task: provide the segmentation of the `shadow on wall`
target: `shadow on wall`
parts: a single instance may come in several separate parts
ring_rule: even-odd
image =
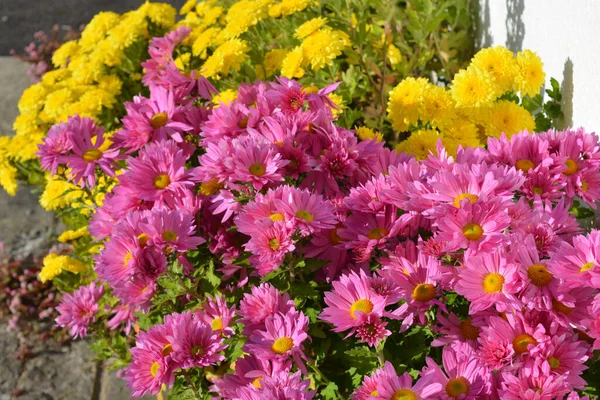
[[[489,0],[482,1],[480,0],[472,0],[471,5],[471,19],[473,22],[474,32],[474,44],[476,50],[491,46],[493,42],[493,38],[491,34],[490,21],[491,20],[489,6]]]
[[[573,72],[574,66],[571,59],[567,58],[564,65],[563,74],[563,80],[561,86],[561,92],[562,96],[561,107],[564,115],[562,121],[559,121],[557,128],[560,129],[565,129],[573,125],[573,93],[574,95]]]
[[[517,52],[522,50],[523,42],[525,34],[525,26],[522,18],[525,5],[523,0],[507,0],[506,3],[507,8],[506,25],[507,36],[506,43],[506,47],[512,51]]]

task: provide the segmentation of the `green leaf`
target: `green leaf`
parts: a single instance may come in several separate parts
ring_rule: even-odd
[[[337,398],[337,394],[338,386],[333,382],[329,382],[325,388],[321,390],[321,394],[323,399],[328,400],[336,400]]]

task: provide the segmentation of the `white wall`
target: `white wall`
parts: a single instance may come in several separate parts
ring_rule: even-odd
[[[556,78],[561,85],[563,92],[563,110],[565,114],[565,124],[576,127],[583,126],[589,131],[595,131],[600,134],[600,0],[475,0],[479,22],[476,38],[478,46],[503,45],[514,51],[525,49],[531,49],[539,55],[544,63],[548,88],[550,76]]]

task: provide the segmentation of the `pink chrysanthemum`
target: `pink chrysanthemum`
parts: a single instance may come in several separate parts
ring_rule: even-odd
[[[203,138],[202,145],[217,144],[221,139],[233,139],[247,132],[247,128],[252,126],[250,119],[250,109],[239,102],[234,102],[230,105],[222,104],[213,110],[207,121],[203,124],[201,134]]]
[[[202,307],[202,309],[196,312],[198,318],[202,321],[211,326],[212,330],[228,337],[234,334],[234,330],[231,326],[235,317],[235,304],[230,309],[228,306],[225,298],[222,294],[221,296],[215,296],[215,301],[208,296]]]
[[[386,210],[386,214],[371,214],[356,212],[349,216],[344,223],[344,227],[339,229],[337,233],[343,239],[345,248],[350,249],[354,252],[354,258],[358,261],[368,261],[375,250],[383,248],[389,239],[396,236],[400,228],[397,222],[396,211],[393,207]]]
[[[276,207],[281,210],[288,220],[293,221],[300,230],[303,236],[307,236],[316,231],[324,229],[330,229],[335,227],[337,221],[333,214],[333,209],[328,202],[320,195],[312,194],[308,189],[302,190],[291,187],[284,191],[281,200],[275,200]]]
[[[281,294],[276,288],[267,283],[262,283],[261,285],[252,287],[250,294],[246,293],[240,303],[238,314],[241,316],[240,322],[246,325],[244,329],[245,332],[250,331],[249,327],[260,329],[266,318],[277,313],[286,314],[290,310],[295,308],[295,303],[290,298],[288,293]]]
[[[60,304],[56,308],[60,315],[55,319],[58,326],[69,328],[69,333],[75,338],[84,338],[87,334],[87,330],[90,324],[95,321],[95,315],[98,311],[98,302],[104,293],[104,289],[102,285],[97,285],[93,282],[88,286],[83,286],[78,289],[72,294],[66,293],[63,297]]]
[[[300,371],[290,375],[288,371],[280,371],[270,376],[266,376],[260,382],[260,388],[249,386],[240,387],[236,392],[235,399],[244,400],[268,399],[295,400],[312,400],[316,394],[315,390],[309,390],[311,384],[311,380],[302,380],[302,375]]]
[[[140,226],[149,238],[149,243],[155,246],[159,249],[172,249],[181,252],[188,250],[193,250],[206,241],[202,238],[194,235],[196,230],[195,225],[195,220],[194,215],[181,211],[155,210],[148,214],[147,223]]]
[[[182,368],[199,367],[204,367],[215,364],[225,359],[225,357],[219,353],[227,347],[223,342],[221,335],[214,333],[211,327],[197,318],[190,312],[184,312],[176,323],[172,325],[172,334],[167,336],[172,346],[172,357]]]
[[[270,224],[257,225],[257,231],[244,246],[246,250],[250,252],[255,256],[253,259],[253,266],[256,268],[259,275],[263,276],[276,269],[280,266],[286,254],[294,250],[295,248],[292,238],[293,231],[290,226],[283,222],[277,221]]]
[[[579,287],[590,286],[596,288],[600,288],[600,231],[596,230],[592,230],[587,236],[580,235],[576,236],[572,239],[572,245],[566,242],[561,242],[557,250],[551,255],[551,259],[549,263],[549,269],[552,274],[560,277],[565,280],[564,284],[570,287]]]
[[[332,283],[333,291],[329,291],[325,293],[325,302],[327,306],[320,315],[321,319],[335,326],[333,332],[340,332],[351,329],[353,333],[355,329],[362,324],[360,316],[362,314],[368,315],[372,313],[379,316],[383,315],[386,302],[385,298],[375,293],[369,286],[369,278],[362,270],[360,275],[353,272],[341,276],[338,281]]]
[[[356,337],[360,339],[362,343],[367,343],[371,347],[379,345],[380,341],[391,335],[391,331],[386,329],[387,323],[383,321],[378,315],[371,313],[369,314],[361,314],[359,317],[362,321],[361,325],[356,329]]]
[[[271,89],[265,93],[266,97],[279,106],[279,107],[284,114],[290,114],[301,110],[304,105],[305,99],[305,93],[300,85],[296,81],[281,77],[276,77],[278,83],[272,82],[270,83]]]
[[[520,309],[522,305],[515,295],[520,289],[520,283],[517,266],[509,262],[501,250],[490,253],[482,254],[468,258],[466,265],[461,268],[455,288],[456,292],[470,301],[470,314],[476,313],[494,307],[500,312]]]
[[[376,396],[378,386],[381,382],[390,380],[394,376],[396,376],[396,372],[389,362],[386,362],[383,368],[376,369],[371,375],[365,375],[362,383],[354,392],[350,397],[353,400],[371,400],[372,396]]]
[[[377,393],[370,399],[379,400],[402,399],[424,399],[431,398],[437,394],[442,390],[442,385],[431,380],[431,376],[423,376],[413,385],[411,376],[407,371],[401,376],[397,375],[391,363],[386,362],[384,366],[385,372],[384,376],[379,381],[377,387]]]
[[[477,340],[479,337],[481,329],[480,328],[485,322],[484,318],[475,316],[473,317],[468,317],[461,321],[457,315],[450,312],[447,317],[440,313],[437,316],[438,325],[436,329],[441,336],[432,341],[431,346],[442,346],[448,344],[466,344],[473,348],[477,348],[478,344]]]
[[[43,169],[49,171],[54,175],[57,171],[58,165],[65,161],[61,157],[67,155],[72,148],[72,144],[69,138],[72,130],[77,128],[79,120],[75,117],[68,122],[65,122],[53,125],[48,131],[47,135],[44,139],[42,144],[38,145],[39,151],[35,154],[40,158],[40,162]]]
[[[345,199],[345,203],[350,210],[367,213],[378,213],[383,211],[385,204],[381,200],[381,193],[391,188],[391,186],[384,175],[380,175],[359,186],[352,188],[349,194]]]
[[[509,372],[502,373],[502,386],[498,393],[501,399],[512,400],[552,400],[562,398],[570,391],[564,377],[553,375],[541,375],[537,377],[531,376],[516,376]]]

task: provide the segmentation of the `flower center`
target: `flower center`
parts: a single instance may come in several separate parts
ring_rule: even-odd
[[[460,327],[459,327],[461,334],[465,339],[470,340],[476,340],[479,336],[480,330],[479,328],[472,325],[472,319],[469,317],[460,323]]]
[[[337,233],[337,228],[329,231],[328,235],[329,239],[329,243],[333,245],[337,245],[341,243],[342,239],[341,238]]]
[[[386,236],[388,234],[388,230],[384,227],[378,227],[373,229],[368,232],[367,237],[372,240],[379,240]]]
[[[123,262],[124,265],[127,266],[129,261],[130,260],[132,259],[132,255],[131,252],[127,252],[124,257]]]
[[[581,191],[586,192],[588,191],[588,183],[585,181],[581,181]]]
[[[370,396],[375,397],[379,395],[378,391],[376,390],[374,390],[370,395]]]
[[[149,239],[149,237],[147,234],[143,233],[139,235],[138,236],[137,238],[139,243],[142,248],[146,246]]]
[[[168,356],[172,351],[172,347],[171,343],[167,343],[163,348],[161,352],[161,355],[164,357]]]
[[[214,179],[208,182],[202,182],[200,186],[200,193],[207,196],[213,195],[218,193],[219,191],[223,186],[219,181],[218,179]]]
[[[157,374],[159,370],[160,366],[158,362],[155,362],[151,365],[150,372],[152,376],[152,377],[156,377]]]
[[[548,285],[553,279],[553,274],[549,273],[545,265],[539,264],[533,264],[527,269],[527,274],[529,278],[533,284],[539,287],[544,287]]]
[[[535,165],[531,160],[527,159],[522,159],[517,161],[515,165],[516,169],[524,172],[528,172],[530,169],[534,169]]]
[[[239,121],[238,127],[241,129],[246,129],[248,125],[249,119],[249,117],[245,117],[245,118]]]
[[[394,392],[391,399],[394,400],[418,400],[418,396],[412,390],[408,389],[399,389]]]
[[[356,319],[355,312],[359,311],[365,314],[368,314],[373,310],[374,306],[372,302],[370,300],[366,299],[359,299],[353,303],[350,309],[350,316],[354,319]]]
[[[314,219],[313,215],[309,212],[305,210],[300,210],[295,213],[295,215],[296,217],[303,220],[307,222],[312,222]]]
[[[282,355],[284,354],[293,348],[293,341],[291,338],[287,337],[281,337],[274,341],[272,345],[272,351],[276,353],[277,354]]]
[[[276,250],[280,248],[280,243],[278,239],[276,238],[272,238],[274,239],[269,240],[269,246],[272,250]]]
[[[478,200],[478,196],[468,193],[464,193],[459,195],[455,198],[453,203],[456,208],[460,208],[460,204],[462,200],[467,199],[469,200],[471,204],[473,204]]]
[[[204,349],[199,345],[193,345],[190,350],[190,354],[195,357],[198,357],[203,355],[204,353]]]
[[[259,177],[263,176],[266,172],[266,169],[264,165],[259,163],[255,163],[257,164],[252,164],[249,168],[249,172],[253,175]]]
[[[512,344],[515,351],[517,355],[520,355],[528,350],[528,345],[537,345],[537,340],[529,334],[520,334],[515,337]]]
[[[595,263],[593,262],[588,262],[581,267],[580,272],[581,273],[591,270],[595,265]]]
[[[543,193],[543,189],[540,187],[537,186],[532,188],[532,192],[535,194],[542,195]]]
[[[573,174],[577,172],[579,168],[577,164],[577,162],[572,159],[568,158],[565,162],[566,167],[565,174],[566,175],[568,176]]]
[[[412,297],[415,301],[424,302],[429,301],[435,297],[436,291],[434,285],[427,283],[421,283],[414,288],[412,292]]]
[[[273,221],[284,221],[285,219],[284,215],[281,213],[273,213],[275,214],[271,214],[269,218]]]
[[[162,238],[164,241],[168,241],[168,242],[177,240],[177,235],[175,232],[166,230],[162,234]]]
[[[212,320],[211,325],[213,331],[219,331],[223,329],[223,322],[221,317],[217,317]]]
[[[163,112],[159,112],[159,113],[153,115],[150,121],[151,126],[155,129],[158,129],[165,126],[167,124],[168,120],[168,116],[167,114]]]
[[[160,174],[154,178],[153,183],[154,187],[161,190],[166,188],[171,182],[170,177],[166,174]]]
[[[100,159],[102,157],[103,153],[98,149],[94,148],[90,148],[83,153],[83,159],[88,162],[96,161]]]
[[[461,377],[456,377],[458,378],[453,378],[449,380],[446,386],[446,392],[450,398],[456,398],[462,394],[465,394],[469,392],[469,383],[465,378]]]
[[[484,277],[483,284],[483,288],[485,292],[490,293],[497,293],[502,291],[504,282],[505,280],[504,276],[498,273],[489,273]]]
[[[483,235],[483,231],[480,225],[474,223],[470,223],[465,226],[462,231],[465,238],[472,241],[476,241],[480,239]]]
[[[573,310],[574,309],[565,305],[561,302],[557,300],[553,299],[552,302],[552,307],[554,311],[560,312],[566,315],[569,315]]]
[[[259,389],[261,389],[261,386],[260,381],[264,378],[260,377],[257,377],[252,383],[253,386]]]
[[[559,359],[555,357],[550,357],[548,360],[548,361],[550,365],[551,369],[556,369],[560,367],[560,363],[561,364]]]

